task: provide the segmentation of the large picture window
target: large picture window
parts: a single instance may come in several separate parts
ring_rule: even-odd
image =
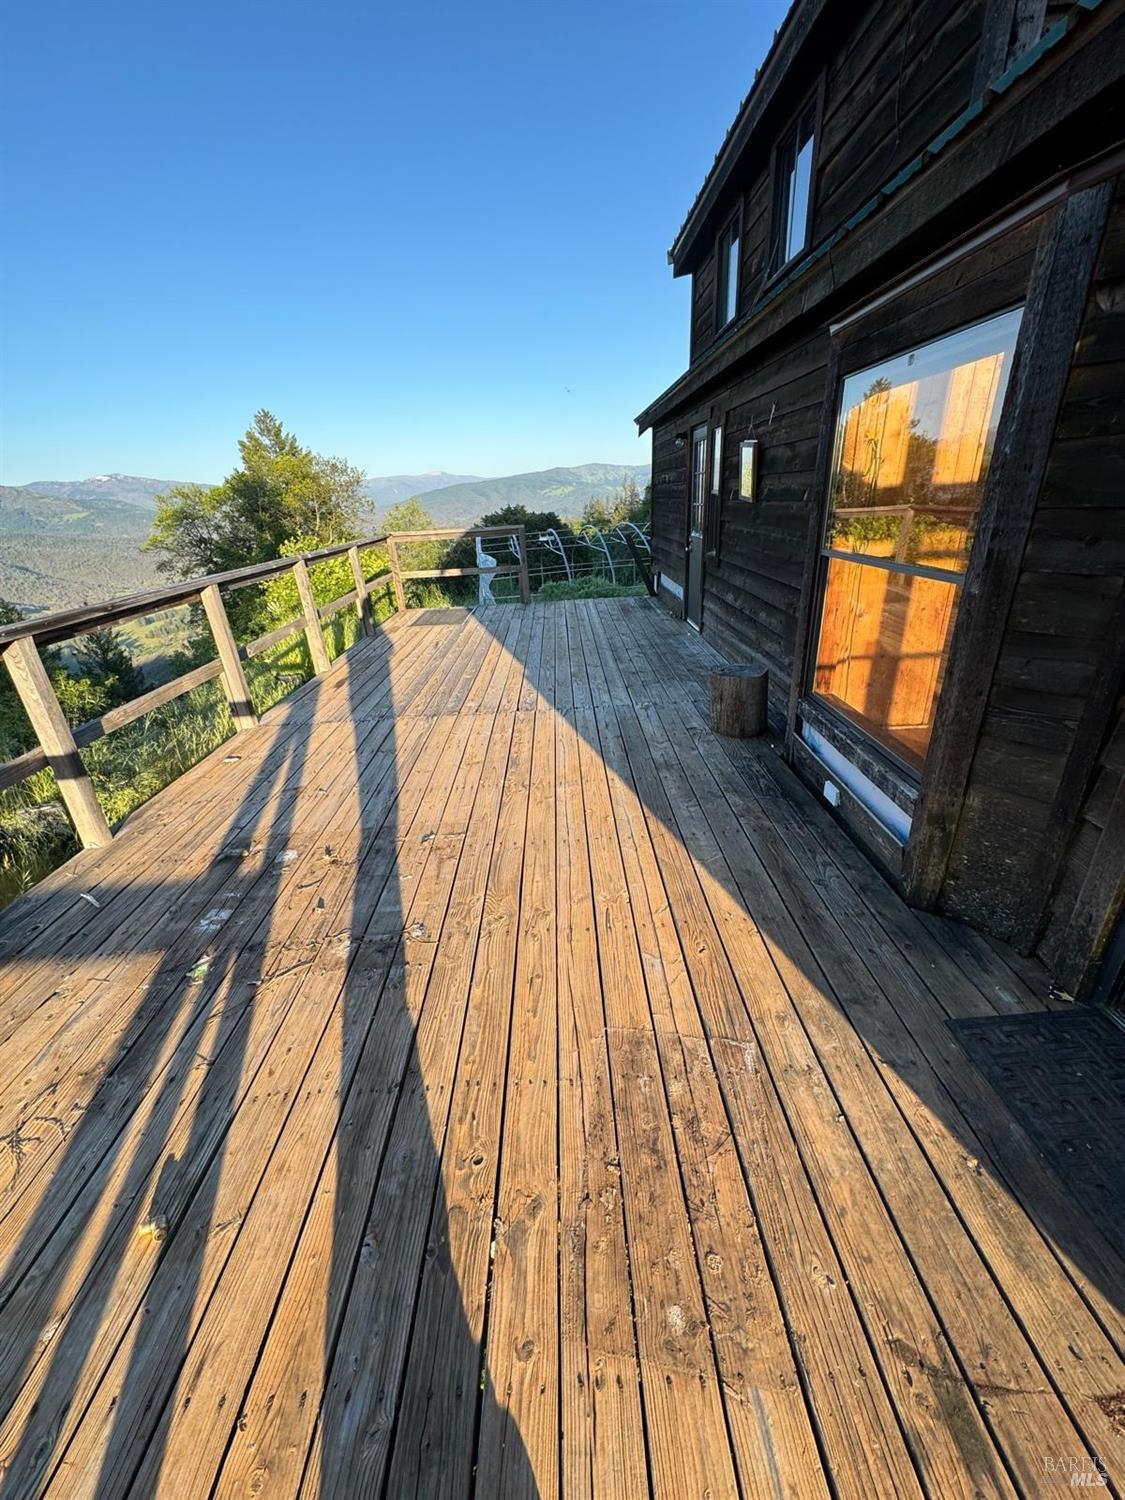
[[[1018,310],[982,322],[846,378],[842,390],[823,552],[823,586],[813,685],[815,694],[916,770],[924,763],[1010,367],[1020,318]]]

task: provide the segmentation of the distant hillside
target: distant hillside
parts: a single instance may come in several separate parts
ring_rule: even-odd
[[[433,471],[424,474],[382,476],[370,477],[365,484],[365,492],[372,501],[377,512],[425,492],[431,492],[476,481],[480,476],[451,474],[441,471]]]
[[[552,510],[565,517],[578,515],[590,500],[612,496],[630,478],[643,490],[651,478],[648,465],[587,464],[571,468],[558,468],[459,484],[421,493],[417,496],[438,524],[445,526],[469,524],[488,513],[519,504],[533,511]]]
[[[144,538],[152,525],[152,510],[103,494],[91,499],[63,498],[40,489],[0,486],[0,535],[24,534],[41,536],[60,535],[79,537],[110,536]]]
[[[0,596],[30,613],[96,603],[158,585],[161,580],[156,571],[156,557],[139,553],[140,539],[120,537],[0,534]]]
[[[175,486],[188,481],[158,479],[114,473],[77,480],[46,480],[32,481],[18,488],[43,496],[89,503],[94,509],[103,501],[122,502],[154,512],[157,498]],[[470,474],[452,474],[441,471],[429,471],[424,473],[372,476],[367,479],[364,490],[377,508],[388,507],[418,494],[475,481],[481,477]]]
[[[95,505],[100,501],[122,502],[154,512],[157,497],[183,481],[148,478],[115,473],[68,481],[33,481],[21,487],[42,495],[88,503]]]
[[[443,471],[370,477],[364,485],[377,525],[390,507],[411,498],[420,497],[439,525],[468,524],[484,514],[515,504],[535,510],[553,509],[564,515],[575,515],[592,499],[609,496],[631,477],[641,488],[649,481],[649,466],[589,464],[493,478],[448,473]],[[33,481],[18,487],[0,486],[0,535],[43,534],[147,536],[158,497],[180,482],[115,473],[70,481]]]
[[[77,481],[36,481],[20,487],[0,486],[0,595],[28,610],[54,609],[107,599],[156,583],[155,559],[139,551],[150,530],[157,496],[177,482],[114,474]],[[577,515],[591,499],[611,496],[630,478],[643,489],[651,473],[647,466],[592,464],[486,479],[440,472],[374,477],[366,483],[376,517],[368,523],[375,527],[390,506],[417,495],[440,527],[468,525],[487,513],[517,504],[536,511],[553,510],[565,517]]]

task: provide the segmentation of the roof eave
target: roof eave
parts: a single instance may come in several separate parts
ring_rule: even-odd
[[[731,175],[755,128],[829,0],[793,0],[746,97],[681,228],[668,252],[668,260],[676,276],[684,274],[699,235]]]
[[[635,419],[640,434],[672,415],[728,366],[751,352],[765,325],[766,315],[789,302],[788,294],[804,283],[801,311],[807,313],[828,295],[838,294],[870,261],[870,253],[862,249],[873,229],[906,200],[948,206],[957,196],[950,186],[934,195],[933,170],[948,170],[961,186],[973,175],[966,165],[966,153],[979,152],[980,132],[1003,128],[994,122],[1007,120],[1044,78],[1057,74],[1059,99],[1050,111],[1040,107],[1022,132],[1029,140],[1050,134],[1068,113],[1087,105],[1099,90],[1107,95],[1120,88],[1125,75],[1125,55],[1119,30],[1116,71],[1106,60],[1105,46],[1100,50],[1098,88],[1092,87],[1089,66],[1083,73],[1083,58],[1091,51],[1091,42],[1111,37],[1112,17],[1120,18],[1120,6],[1111,7],[1106,0],[1081,0],[1032,47],[1020,56],[930,142],[842,224],[806,254],[791,271],[771,283],[757,301]],[[831,267],[822,291],[809,292],[809,279],[825,266]],[[1074,164],[1049,178],[1052,183],[1076,183]],[[1120,149],[1116,144],[1109,153],[1114,174],[1120,170]],[[850,270],[839,260],[857,245]],[[1085,164],[1093,171],[1097,160]],[[1074,82],[1066,82],[1073,68]]]

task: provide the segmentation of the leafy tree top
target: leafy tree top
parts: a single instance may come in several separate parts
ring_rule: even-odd
[[[285,543],[296,536],[312,537],[316,546],[349,539],[357,533],[365,473],[340,459],[323,457],[302,446],[271,412],[262,409],[239,443],[241,463],[219,486],[178,485],[159,498],[155,520],[145,550],[159,554],[158,570],[173,577],[185,578],[236,568],[280,556]]]
[[[579,521],[600,530],[608,530],[624,521],[630,521],[639,525],[649,520],[651,502],[649,486],[643,493],[630,476],[615,493],[606,497],[593,499],[586,504]]]
[[[569,534],[571,527],[554,511],[535,512],[528,510],[525,506],[517,504],[508,506],[483,516],[480,524],[486,526],[513,525],[524,525],[529,536],[534,536],[541,532],[553,529],[564,535]]]
[[[434,519],[419,498],[415,497],[398,503],[387,510],[381,522],[381,530],[387,532],[405,532],[431,530],[435,525]]]

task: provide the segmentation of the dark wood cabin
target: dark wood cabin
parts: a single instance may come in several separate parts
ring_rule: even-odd
[[[653,435],[653,552],[658,598],[728,656],[769,666],[771,719],[789,760],[916,906],[942,911],[1045,961],[1059,989],[1076,997],[1122,1001],[1125,943],[1121,914],[1125,866],[1125,83],[1125,7],[1117,0],[931,0],[924,6],[901,0],[795,0],[668,255],[675,275],[692,277],[689,368],[637,418]]]

